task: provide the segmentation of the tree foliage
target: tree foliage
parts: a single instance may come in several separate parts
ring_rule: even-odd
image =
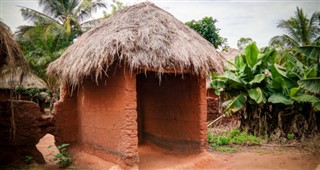
[[[106,4],[103,3],[98,0],[57,0],[53,1],[39,0],[39,6],[43,8],[43,13],[26,7],[21,7],[21,13],[25,20],[31,21],[35,25],[27,26],[20,26],[18,34],[19,37],[26,35],[30,32],[33,32],[33,29],[38,29],[40,26],[47,34],[54,33],[62,33],[66,36],[78,36],[74,32],[80,34],[87,29],[97,23],[97,20],[91,19],[92,13],[96,11],[101,8],[106,8]]]
[[[239,50],[244,50],[245,49],[247,45],[254,43],[255,43],[251,38],[247,38],[241,37],[237,42],[237,46]]]
[[[226,38],[221,37],[219,33],[220,28],[219,30],[215,25],[217,21],[218,22],[217,20],[212,18],[213,17],[205,17],[202,19],[197,21],[193,20],[185,23],[191,28],[197,32],[204,38],[208,41],[216,48],[223,47],[225,44],[226,46]]]
[[[294,17],[292,17],[286,20],[280,20],[277,27],[283,29],[286,33],[282,35],[273,37],[270,42],[270,45],[273,46],[278,44],[282,44],[287,48],[292,48],[302,46],[319,44],[320,40],[320,22],[319,18],[320,16],[320,12],[318,11],[313,13],[311,17],[309,19],[307,16],[303,11],[303,10],[297,7],[297,10]]]
[[[16,33],[17,40],[21,46],[25,54],[25,57],[29,65],[35,74],[36,74],[46,82],[49,90],[53,92],[57,90],[57,80],[51,77],[47,77],[46,73],[46,69],[49,64],[60,56],[69,45],[73,43],[74,39],[78,37],[92,26],[100,21],[100,19],[93,19],[91,15],[99,9],[106,9],[107,5],[99,0],[59,0],[51,1],[39,0],[39,5],[43,11],[41,12],[25,7],[21,7],[21,13],[25,20],[31,21],[33,25],[21,25]],[[116,3],[117,1],[112,2]]]

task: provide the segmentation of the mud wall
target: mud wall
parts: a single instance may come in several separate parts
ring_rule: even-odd
[[[119,67],[115,72],[115,70],[109,71],[109,77],[102,78],[98,86],[95,81],[90,78],[86,79],[78,91],[78,98],[77,103],[79,126],[78,141],[80,144],[90,148],[96,151],[110,156],[106,159],[112,160],[118,163],[124,162],[127,165],[135,165],[138,161],[138,156],[137,149],[138,145],[137,132],[137,125],[136,118],[137,120],[136,103],[136,84],[135,75],[129,74],[129,71]],[[116,161],[120,158],[120,162]]]
[[[54,129],[54,122],[51,117],[42,117],[38,104],[30,101],[14,100],[13,101],[7,100],[0,100],[0,161],[0,165],[12,165],[24,162],[26,156],[31,156],[39,163],[46,163],[41,153],[37,150],[36,145],[43,136],[47,133],[53,133]],[[12,121],[12,119],[14,117],[14,125]],[[12,108],[14,113],[12,117],[12,115]]]
[[[164,74],[159,85],[159,81],[157,77],[154,73],[148,73],[147,76],[141,74],[137,76],[138,109],[139,119],[139,123],[143,125],[139,127],[139,133],[140,141],[145,142],[151,143],[161,148],[165,148],[170,150],[187,151],[185,152],[205,150],[207,129],[206,124],[207,109],[206,102],[206,88],[205,79],[200,79],[194,76],[186,75],[182,78],[180,75],[176,76],[173,74]]]
[[[56,129],[54,134],[55,138],[56,143],[59,145],[63,143],[73,144],[77,141],[78,129],[77,105],[77,100],[76,87],[73,91],[72,89],[68,84],[64,83],[61,87],[60,92],[60,100],[54,104],[54,114],[56,121]]]

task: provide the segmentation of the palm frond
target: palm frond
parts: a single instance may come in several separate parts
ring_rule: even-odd
[[[315,41],[319,41],[320,33],[320,26],[319,28],[320,22],[320,12],[314,12],[311,17],[309,21],[309,26],[308,30],[310,30],[310,34],[311,40],[314,44]]]
[[[15,33],[15,37],[19,38],[18,39],[24,36],[27,36],[34,27],[35,26],[27,25],[21,25],[23,26],[19,26],[17,31]]]
[[[100,22],[104,20],[104,18],[97,18],[99,19],[95,19],[84,22],[80,24],[81,28],[86,28],[84,29],[85,31],[87,27],[88,28],[90,28],[94,26]]]
[[[302,9],[299,9],[297,6],[296,19],[297,23],[298,21],[298,28],[297,30],[299,33],[301,41],[301,45],[306,45],[310,44],[310,38],[311,38],[309,33],[308,26],[309,20],[308,20],[306,15],[304,13]]]
[[[56,20],[53,18],[35,10],[25,7],[20,6],[21,13],[24,19],[27,20],[35,22],[46,23],[53,23],[62,24],[60,23]]]
[[[270,44],[272,47],[274,43],[280,42],[284,44],[284,46],[288,47],[286,48],[291,48],[298,47],[299,45],[299,43],[297,42],[289,36],[285,34],[281,35],[283,36],[276,36],[272,38],[271,37]]]
[[[47,13],[45,14],[50,15],[55,18],[59,18],[62,21],[60,17],[61,16],[62,16],[65,11],[65,8],[63,4],[64,1],[62,0],[49,0],[51,1],[45,0],[39,0],[39,4],[43,9],[44,13]]]
[[[277,26],[279,28],[281,28],[285,30],[287,34],[291,36],[296,42],[300,42],[300,37],[297,31],[296,32],[297,28],[297,22],[293,19],[295,18],[292,18],[288,20],[280,20]]]
[[[95,1],[89,0],[83,0],[79,5],[75,11],[74,13],[78,21],[83,21],[89,17],[91,17],[92,13],[97,11],[97,9],[104,8],[106,9],[107,8],[106,4],[102,2],[99,0]]]

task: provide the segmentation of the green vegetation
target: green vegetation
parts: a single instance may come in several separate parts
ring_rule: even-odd
[[[73,41],[77,37],[87,30],[92,26],[98,22],[98,20],[88,20],[95,11],[101,8],[106,8],[105,4],[98,1],[74,0],[69,0],[65,1],[63,0],[51,1],[39,0],[39,6],[43,9],[42,13],[26,7],[21,7],[21,13],[25,20],[33,22],[33,25],[28,25],[20,26],[16,34],[18,38],[18,42],[25,54],[25,58],[32,71],[46,82],[48,87],[51,92],[57,92],[58,86],[58,81],[55,79],[46,75],[46,69],[49,64],[60,56],[64,51]]]
[[[212,133],[208,132],[208,142],[213,148],[215,150],[223,152],[233,152],[237,150],[238,149],[227,147],[223,147],[221,146],[230,145],[257,145],[261,144],[262,140],[259,138],[255,136],[248,134],[245,132],[241,132],[237,129],[231,131],[222,133],[222,134],[213,135]]]
[[[253,38],[247,38],[241,37],[237,42],[237,46],[239,50],[244,50],[246,46],[250,44],[255,43],[252,39]]]
[[[18,43],[19,43],[25,55],[25,58],[29,66],[34,73],[45,81],[50,92],[57,93],[58,89],[58,82],[56,78],[46,76],[46,69],[49,64],[61,56],[62,53],[72,44],[75,39],[88,30],[102,19],[110,16],[117,10],[125,7],[121,2],[114,0],[108,4],[112,9],[111,13],[103,11],[105,17],[96,19],[92,19],[92,14],[99,10],[107,10],[107,5],[99,0],[94,1],[82,0],[61,0],[51,1],[39,0],[39,5],[43,11],[41,12],[25,7],[21,7],[21,13],[25,20],[32,22],[32,25],[28,25],[20,26],[16,34]]]
[[[226,43],[227,39],[226,38],[222,38],[219,34],[219,29],[215,25],[216,22],[218,22],[217,20],[212,18],[213,17],[204,17],[204,18],[198,21],[193,20],[185,23],[191,28],[196,31],[204,38],[208,41],[216,48],[227,46]]]
[[[319,12],[315,12],[309,20],[302,10],[297,8],[296,16],[292,17],[288,20],[281,20],[278,27],[286,30],[288,34],[275,37],[271,40],[272,44],[276,43],[276,48],[280,50],[279,54],[275,49],[265,48],[261,50],[253,43],[248,45],[245,49],[245,53],[235,57],[234,63],[229,62],[230,66],[226,68],[223,75],[218,75],[212,74],[213,80],[211,86],[216,89],[216,94],[224,94],[226,101],[222,104],[225,108],[225,114],[239,116],[241,122],[240,129],[259,136],[270,136],[270,138],[279,138],[281,137],[290,139],[297,138],[297,139],[304,138],[318,132],[320,104],[320,73],[319,69],[320,65],[320,55],[319,36],[320,38]]]
[[[294,17],[292,17],[287,20],[282,20],[279,22],[277,27],[282,29],[286,31],[286,34],[280,35],[281,36],[276,36],[271,39],[270,44],[271,46],[281,44],[286,48],[295,48],[300,46],[313,45],[320,45],[320,39],[319,20],[320,12],[314,12],[310,18],[309,19],[303,11],[303,10],[297,7],[297,10]]]
[[[29,164],[33,161],[33,157],[32,156],[26,155],[25,158],[24,162],[27,164]]]
[[[221,152],[235,152],[238,150],[235,148],[227,147],[219,146],[221,147],[216,147],[215,150]]]
[[[287,139],[289,140],[293,140],[294,138],[294,134],[290,133],[287,134]]]
[[[72,161],[71,157],[68,151],[67,150],[67,146],[69,146],[69,144],[63,144],[58,146],[57,147],[60,152],[56,154],[54,159],[52,160],[57,161],[57,162],[60,167],[69,167],[67,166],[71,165]],[[51,147],[50,145],[49,148]]]
[[[320,111],[320,101],[319,96],[320,92],[318,88],[320,84],[320,80],[319,63],[310,64],[301,62],[294,56],[290,53],[286,53],[286,62],[282,65],[278,65],[274,60],[277,55],[277,51],[266,48],[261,53],[255,44],[251,44],[246,47],[245,54],[235,57],[235,63],[229,63],[233,66],[226,69],[224,75],[213,75],[212,87],[216,89],[216,94],[224,93],[226,100],[223,104],[225,107],[225,113],[229,115],[236,114],[240,117],[241,123],[241,129],[247,131],[256,135],[260,135],[264,136],[274,132],[283,136],[288,133],[294,133],[301,138],[306,131],[310,134],[316,127],[316,119],[308,119],[309,116],[316,117],[315,112]],[[318,50],[318,47],[307,47],[310,49],[302,51],[298,54],[309,60],[319,59],[319,53],[309,52],[305,52]],[[297,124],[300,120],[304,120],[310,125],[308,126]]]

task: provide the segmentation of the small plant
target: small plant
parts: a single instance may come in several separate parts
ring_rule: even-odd
[[[233,152],[237,150],[233,148],[232,149],[224,147],[221,147],[221,146],[233,144],[236,145],[242,145],[246,144],[250,145],[261,144],[261,139],[255,136],[247,134],[246,132],[241,132],[237,129],[236,129],[229,132],[225,132],[219,135],[213,135],[210,133],[208,133],[208,140],[209,144],[214,148],[212,149],[223,152]]]
[[[30,164],[32,162],[33,158],[32,156],[26,155],[24,161],[26,164]]]
[[[227,136],[215,136],[214,135],[213,140],[212,146],[219,146],[228,145],[230,141],[230,138]]]
[[[295,136],[294,134],[290,133],[287,134],[287,139],[289,140],[293,140]]]
[[[56,163],[58,163],[60,167],[65,167],[69,166],[72,162],[72,160],[68,151],[67,150],[67,146],[69,146],[69,144],[64,144],[57,146],[57,147],[60,152],[61,153],[56,154],[54,159],[52,160],[57,161],[59,161]],[[51,147],[50,145],[49,147]]]
[[[213,139],[213,137],[212,133],[208,131],[207,135],[208,141],[208,143],[211,143]]]

